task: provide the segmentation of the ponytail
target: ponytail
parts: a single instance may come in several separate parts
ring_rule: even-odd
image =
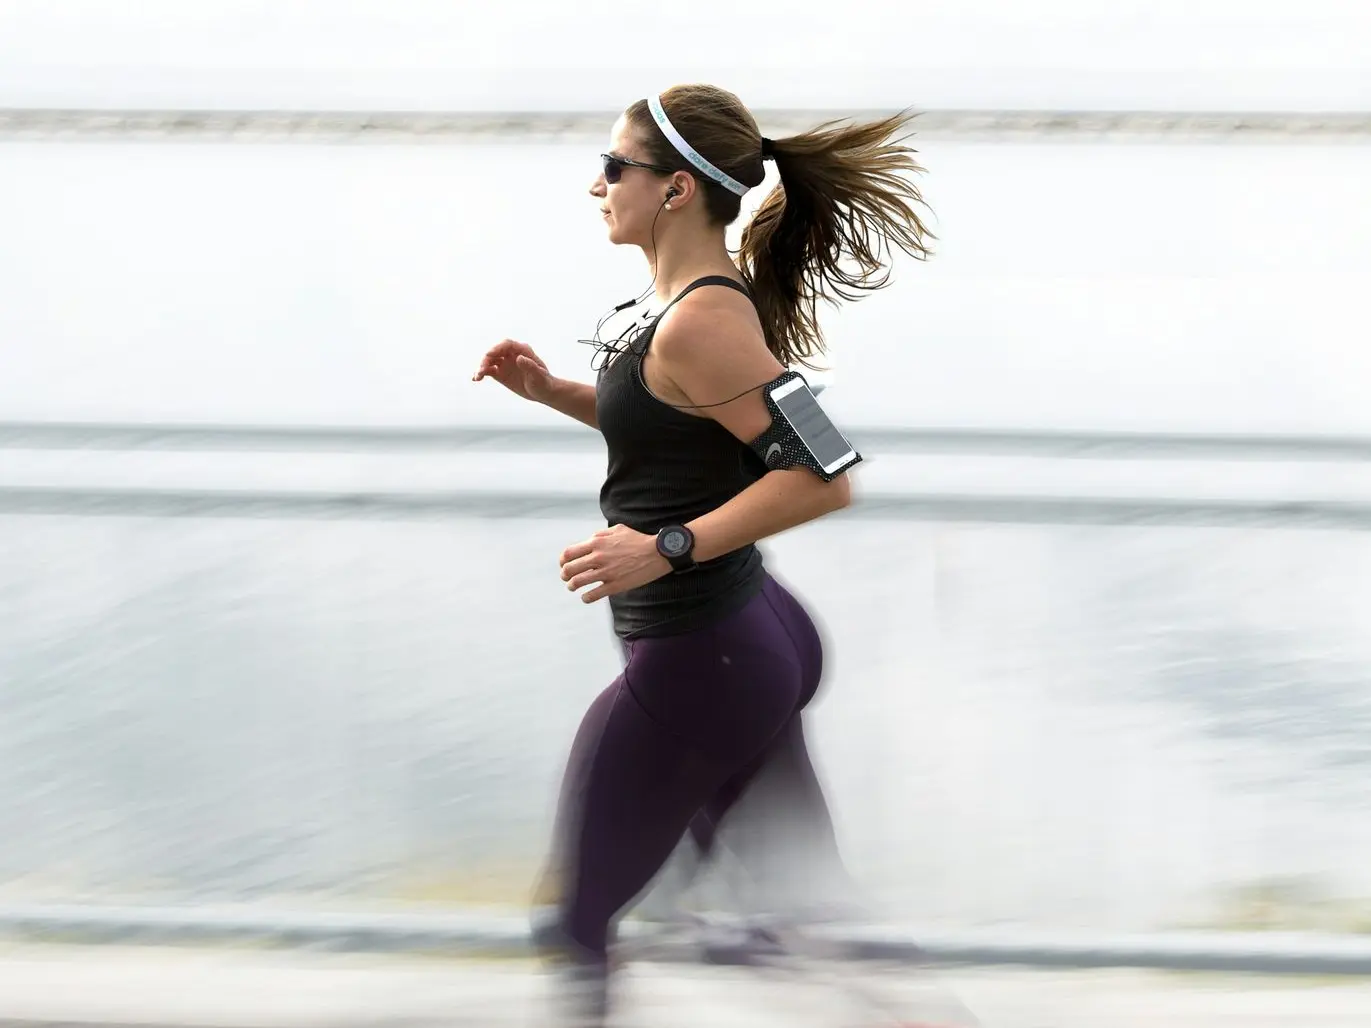
[[[676,85],[654,99],[636,101],[625,113],[641,138],[651,161],[663,168],[686,170],[698,178],[711,221],[727,227],[741,212],[741,192],[761,184],[765,176],[763,159],[775,160],[780,178],[743,232],[737,266],[750,287],[770,351],[782,364],[812,366],[807,359],[825,351],[816,311],[820,298],[834,305],[888,285],[889,270],[882,261],[895,246],[919,260],[931,255],[925,240],[934,238],[914,209],[925,202],[907,175],[924,171],[911,156],[916,152],[890,137],[912,118],[907,112],[852,126],[830,121],[800,134],[776,140],[764,139],[753,116],[735,95],[712,85]],[[661,127],[666,124],[704,163],[689,160]]]
[[[856,125],[825,124],[795,136],[767,141],[781,177],[743,232],[738,264],[752,292],[769,348],[782,364],[812,366],[807,359],[825,351],[816,306],[820,298],[834,305],[888,285],[889,271],[882,258],[893,253],[892,245],[922,261],[932,253],[925,241],[934,237],[914,209],[924,203],[917,187],[904,176],[923,170],[912,157],[914,151],[888,138],[910,119],[904,114]]]

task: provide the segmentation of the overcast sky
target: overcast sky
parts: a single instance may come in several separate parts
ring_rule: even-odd
[[[615,0],[336,0],[0,0],[0,105],[356,107],[527,109],[609,109],[674,81],[710,79],[735,90],[752,106],[1099,107],[1371,109],[1371,1],[1363,0],[846,0],[803,18],[798,0],[696,0],[685,7]]]

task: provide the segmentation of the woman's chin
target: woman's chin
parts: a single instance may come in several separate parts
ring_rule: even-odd
[[[636,242],[631,232],[625,231],[623,226],[610,217],[605,217],[608,242],[614,245],[624,245]]]

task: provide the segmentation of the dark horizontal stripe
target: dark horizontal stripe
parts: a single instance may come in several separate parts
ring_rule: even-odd
[[[0,422],[0,448],[52,449],[206,451],[430,451],[475,450],[518,452],[570,452],[602,450],[600,434],[583,426],[422,426],[404,427],[147,424],[56,422]],[[883,453],[953,453],[1123,459],[1227,459],[1371,461],[1371,437],[1339,435],[1218,434],[989,429],[897,428],[855,428],[847,432],[859,448],[873,456]]]
[[[299,451],[303,450],[364,451],[396,450],[405,451],[484,449],[500,451],[572,451],[602,448],[601,435],[588,428],[502,426],[402,427],[209,425],[155,424],[0,422],[0,448],[56,449],[206,451]]]
[[[132,516],[190,518],[264,518],[342,520],[396,520],[461,517],[492,518],[601,517],[593,495],[520,492],[476,493],[316,492],[20,487],[0,487],[0,513],[86,516]]]
[[[318,492],[107,489],[0,487],[0,513],[37,515],[350,520],[402,520],[432,518],[601,518],[593,495],[506,491],[485,493]],[[925,522],[970,522],[1060,525],[1181,526],[1371,529],[1371,503],[1334,501],[1194,501],[1168,498],[1028,497],[1010,496],[862,495],[854,506],[836,516],[844,519]]]
[[[169,945],[243,943],[373,953],[432,951],[526,954],[530,943],[526,918],[460,912],[399,914],[176,908],[73,906],[0,908],[0,937],[84,943]],[[1049,933],[985,930],[956,933],[935,933],[848,926],[816,931],[816,937],[841,960],[1065,968],[1121,968],[1232,971],[1261,973],[1371,975],[1371,939],[1343,936],[1275,937],[1258,933],[1158,933],[1135,935],[1084,934],[1067,937]],[[686,946],[645,946],[641,953],[657,960],[699,962],[699,949]],[[648,943],[654,932],[630,921],[623,928],[630,951],[636,938]]]

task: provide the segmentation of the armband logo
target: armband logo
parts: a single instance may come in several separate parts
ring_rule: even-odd
[[[779,443],[773,442],[766,451],[763,462],[770,466],[773,456],[781,455],[782,449]]]

